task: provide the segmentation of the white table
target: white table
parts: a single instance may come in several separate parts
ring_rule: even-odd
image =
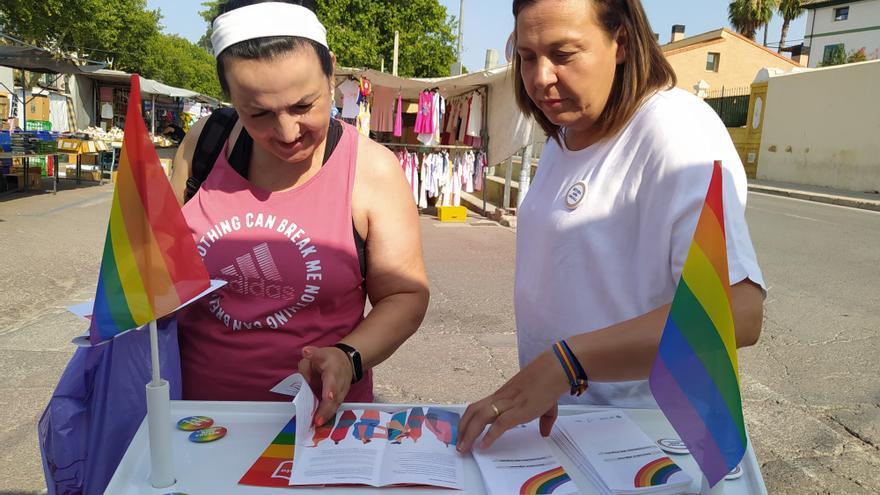
[[[181,491],[190,495],[291,493],[300,494],[374,494],[379,491],[403,495],[408,493],[447,495],[458,493],[483,494],[485,489],[475,461],[469,454],[465,460],[466,489],[462,492],[444,489],[420,488],[394,488],[380,489],[368,487],[290,488],[273,488],[239,485],[238,481],[295,413],[291,403],[225,402],[171,401],[172,422],[188,416],[204,415],[213,418],[216,426],[224,426],[229,430],[225,437],[212,443],[198,444],[188,441],[188,433],[174,429],[173,436],[175,475],[178,483],[171,488],[159,490],[152,488],[149,482],[150,462],[147,423],[143,422],[138,430],[105,493],[115,495],[160,495]],[[742,463],[744,474],[737,480],[725,481],[725,495],[766,495],[766,490],[751,444]],[[673,429],[658,410],[626,409],[626,413],[653,439],[676,437]],[[595,490],[567,457],[550,440],[549,445],[583,494],[593,495]],[[691,492],[698,493],[700,476],[696,463],[689,455],[669,455],[695,480]],[[370,407],[390,411],[416,406],[416,404],[345,404],[342,409]],[[576,406],[561,406],[560,415],[574,414],[603,409],[598,407]],[[440,406],[462,412],[465,406]]]

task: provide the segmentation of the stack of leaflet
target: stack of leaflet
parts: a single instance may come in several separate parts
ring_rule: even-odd
[[[670,495],[684,493],[692,485],[692,479],[664,453],[658,447],[622,410],[610,409],[599,412],[570,416],[561,416],[557,419],[552,438],[566,455],[573,459],[601,494],[614,495]]]
[[[491,495],[534,494],[575,495],[579,493],[578,488],[554,455],[545,439],[540,434],[538,419],[528,423],[514,427],[503,434],[489,449],[474,449],[473,454],[482,475],[487,493]]]

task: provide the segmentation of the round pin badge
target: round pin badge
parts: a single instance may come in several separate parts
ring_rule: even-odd
[[[196,443],[206,443],[215,441],[225,436],[228,430],[224,427],[212,427],[192,432],[189,436],[189,441]]]
[[[565,203],[567,208],[574,209],[578,207],[585,197],[587,187],[585,181],[578,181],[570,187],[565,196]]]
[[[725,476],[725,480],[735,480],[743,476],[743,470],[741,466],[742,465],[737,465],[732,471]]]
[[[184,431],[195,431],[204,429],[212,426],[214,422],[212,418],[205,416],[191,416],[179,420],[177,424],[177,428]]]
[[[664,451],[671,454],[682,455],[689,454],[689,451],[683,441],[677,438],[662,438],[657,441],[658,446]]]

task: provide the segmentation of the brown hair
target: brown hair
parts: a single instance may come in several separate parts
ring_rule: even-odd
[[[644,100],[656,91],[675,86],[677,81],[674,71],[660,49],[642,6],[640,0],[582,0],[591,2],[595,10],[598,23],[610,38],[622,28],[625,33],[625,59],[616,69],[611,93],[605,107],[599,117],[599,138],[604,139],[620,131],[632,117]],[[521,60],[518,53],[514,52],[513,68],[516,99],[518,105],[525,114],[536,119],[546,134],[558,142],[560,138],[560,127],[549,120],[527,94],[521,74]],[[522,9],[541,0],[513,0],[513,13],[515,20]]]

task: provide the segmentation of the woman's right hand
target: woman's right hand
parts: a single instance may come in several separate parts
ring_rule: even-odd
[[[464,453],[469,451],[486,426],[491,425],[480,444],[480,448],[488,448],[508,429],[540,417],[540,433],[545,436],[549,435],[557,415],[557,400],[570,389],[564,370],[549,348],[519,372],[493,394],[469,406],[459,422],[457,445],[458,451]]]
[[[335,347],[319,347],[307,346],[302,350],[303,356],[298,365],[299,371],[314,392],[320,391],[319,402],[313,421],[316,426],[322,425],[335,414],[349,392],[353,375],[352,364],[344,351]]]

